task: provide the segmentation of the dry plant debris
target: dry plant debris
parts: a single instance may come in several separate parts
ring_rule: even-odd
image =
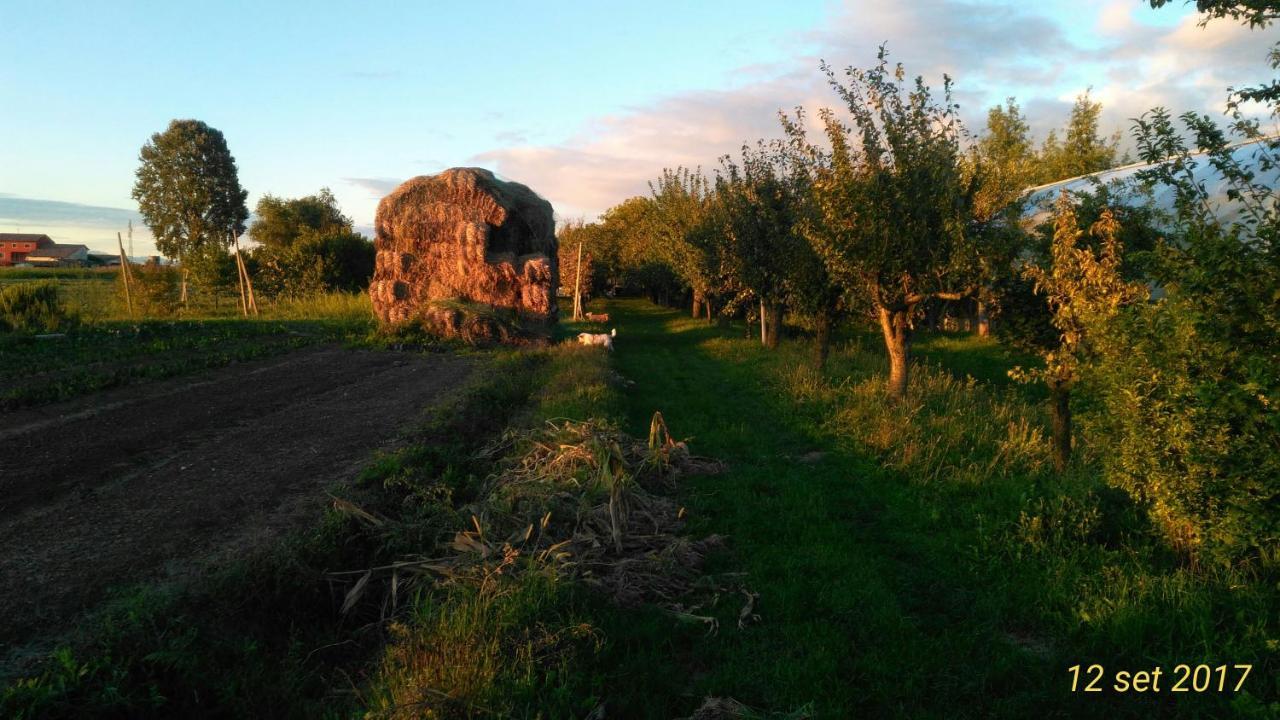
[[[731,698],[707,697],[695,712],[691,716],[679,720],[806,720],[814,716],[807,707],[786,713],[759,711]]]
[[[350,611],[374,585],[384,585],[391,609],[408,587],[420,582],[464,582],[486,587],[499,576],[547,568],[596,588],[624,607],[653,602],[682,618],[714,623],[677,602],[701,581],[704,557],[725,542],[719,535],[694,540],[682,535],[685,511],[670,497],[679,477],[689,474],[714,474],[724,469],[720,462],[691,454],[686,443],[672,438],[660,413],[654,415],[648,442],[639,441],[600,421],[553,421],[533,430],[509,432],[479,454],[496,462],[497,470],[486,480],[479,499],[463,510],[470,511],[471,525],[428,556],[413,557],[366,570],[333,574],[348,583],[342,611]],[[375,528],[390,522],[344,501],[335,501],[335,508]],[[743,590],[748,600],[739,617],[739,626],[760,618],[754,613],[755,594]]]

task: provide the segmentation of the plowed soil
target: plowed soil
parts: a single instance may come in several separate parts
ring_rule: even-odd
[[[475,363],[459,357],[323,347],[148,385],[135,385],[55,405],[0,415],[0,676],[71,627],[80,614],[96,606],[110,587],[183,575],[265,543],[316,515],[327,499],[325,488],[352,478],[374,450],[395,444],[399,431],[414,423],[428,407],[464,381]]]

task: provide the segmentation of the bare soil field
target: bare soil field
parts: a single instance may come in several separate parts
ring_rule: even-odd
[[[475,362],[454,356],[351,350],[329,346],[303,350],[259,362],[233,365],[209,373],[118,389],[39,408],[0,415],[0,675],[70,628],[80,614],[96,606],[112,586],[178,577],[272,540],[316,514],[326,502],[325,488],[352,478],[373,451],[394,445],[401,429],[411,426],[425,409],[465,381]]]

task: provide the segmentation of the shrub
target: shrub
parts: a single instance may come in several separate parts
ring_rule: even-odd
[[[1274,186],[1257,180],[1259,173],[1273,169],[1280,142],[1262,138],[1256,124],[1245,121],[1236,108],[1229,132],[1248,142],[1237,145],[1209,118],[1188,112],[1181,117],[1185,130],[1179,130],[1166,110],[1153,110],[1138,120],[1134,132],[1141,156],[1152,165],[1136,174],[1141,181],[1161,185],[1173,196],[1173,215],[1167,242],[1158,244],[1145,263],[1164,296],[1151,303],[1123,309],[1099,334],[1101,354],[1091,370],[1101,406],[1095,422],[1108,480],[1145,503],[1170,544],[1196,565],[1256,564],[1274,570],[1280,560],[1280,372],[1280,211]],[[1186,144],[1188,136],[1196,141],[1197,154]]]
[[[130,293],[135,310],[140,317],[161,317],[170,316],[176,313],[180,303],[180,275],[176,267],[148,264],[133,267],[130,275],[132,282]],[[118,283],[123,306],[124,287],[123,272]]]
[[[1148,507],[1153,520],[1174,549],[1198,563],[1231,563],[1250,556],[1267,562],[1266,552],[1280,541],[1280,455],[1276,451],[1280,422],[1274,399],[1280,395],[1280,372],[1266,348],[1232,338],[1203,305],[1210,298],[1176,292],[1164,300],[1126,310],[1111,329],[1105,353],[1091,370],[1092,383],[1098,392],[1098,411],[1090,414],[1091,436],[1101,449],[1108,482],[1129,492]]]
[[[21,333],[49,333],[63,331],[74,325],[77,319],[61,303],[56,283],[47,281],[15,284],[0,290],[0,330]]]
[[[311,233],[303,235],[290,245],[281,247],[264,246],[255,251],[254,258],[259,269],[260,287],[264,293],[277,296],[299,297],[325,292],[357,292],[367,288],[374,269],[375,251],[371,242],[358,233],[340,231],[321,234]]]

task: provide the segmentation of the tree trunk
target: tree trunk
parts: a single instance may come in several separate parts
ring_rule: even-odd
[[[776,349],[779,345],[782,327],[783,307],[781,303],[774,303],[768,307],[768,318],[766,340],[765,345],[771,349]]]
[[[1070,459],[1072,448],[1072,422],[1070,404],[1070,389],[1066,382],[1060,381],[1049,381],[1049,386],[1051,397],[1051,405],[1053,456],[1055,470],[1060,473],[1065,472]]]
[[[704,296],[704,304],[705,318],[708,323],[712,322],[713,318],[713,314],[712,301],[710,296]]]
[[[881,306],[878,312],[890,366],[890,373],[888,385],[888,395],[894,399],[904,399],[907,391],[909,355],[910,350],[911,332],[909,320],[910,312],[906,309],[891,310]]]
[[[987,313],[985,304],[979,300],[976,304],[977,328],[977,334],[982,337],[988,337],[990,332],[989,318]]]
[[[829,355],[831,341],[832,327],[834,323],[833,313],[828,310],[821,311],[816,320],[815,355],[815,366],[819,369],[824,368]]]
[[[764,347],[768,345],[767,316],[765,301],[761,297],[760,304],[760,333],[761,343]]]
[[[691,317],[698,320],[701,316],[704,299],[704,295],[702,291],[694,289],[692,293],[692,302]]]

